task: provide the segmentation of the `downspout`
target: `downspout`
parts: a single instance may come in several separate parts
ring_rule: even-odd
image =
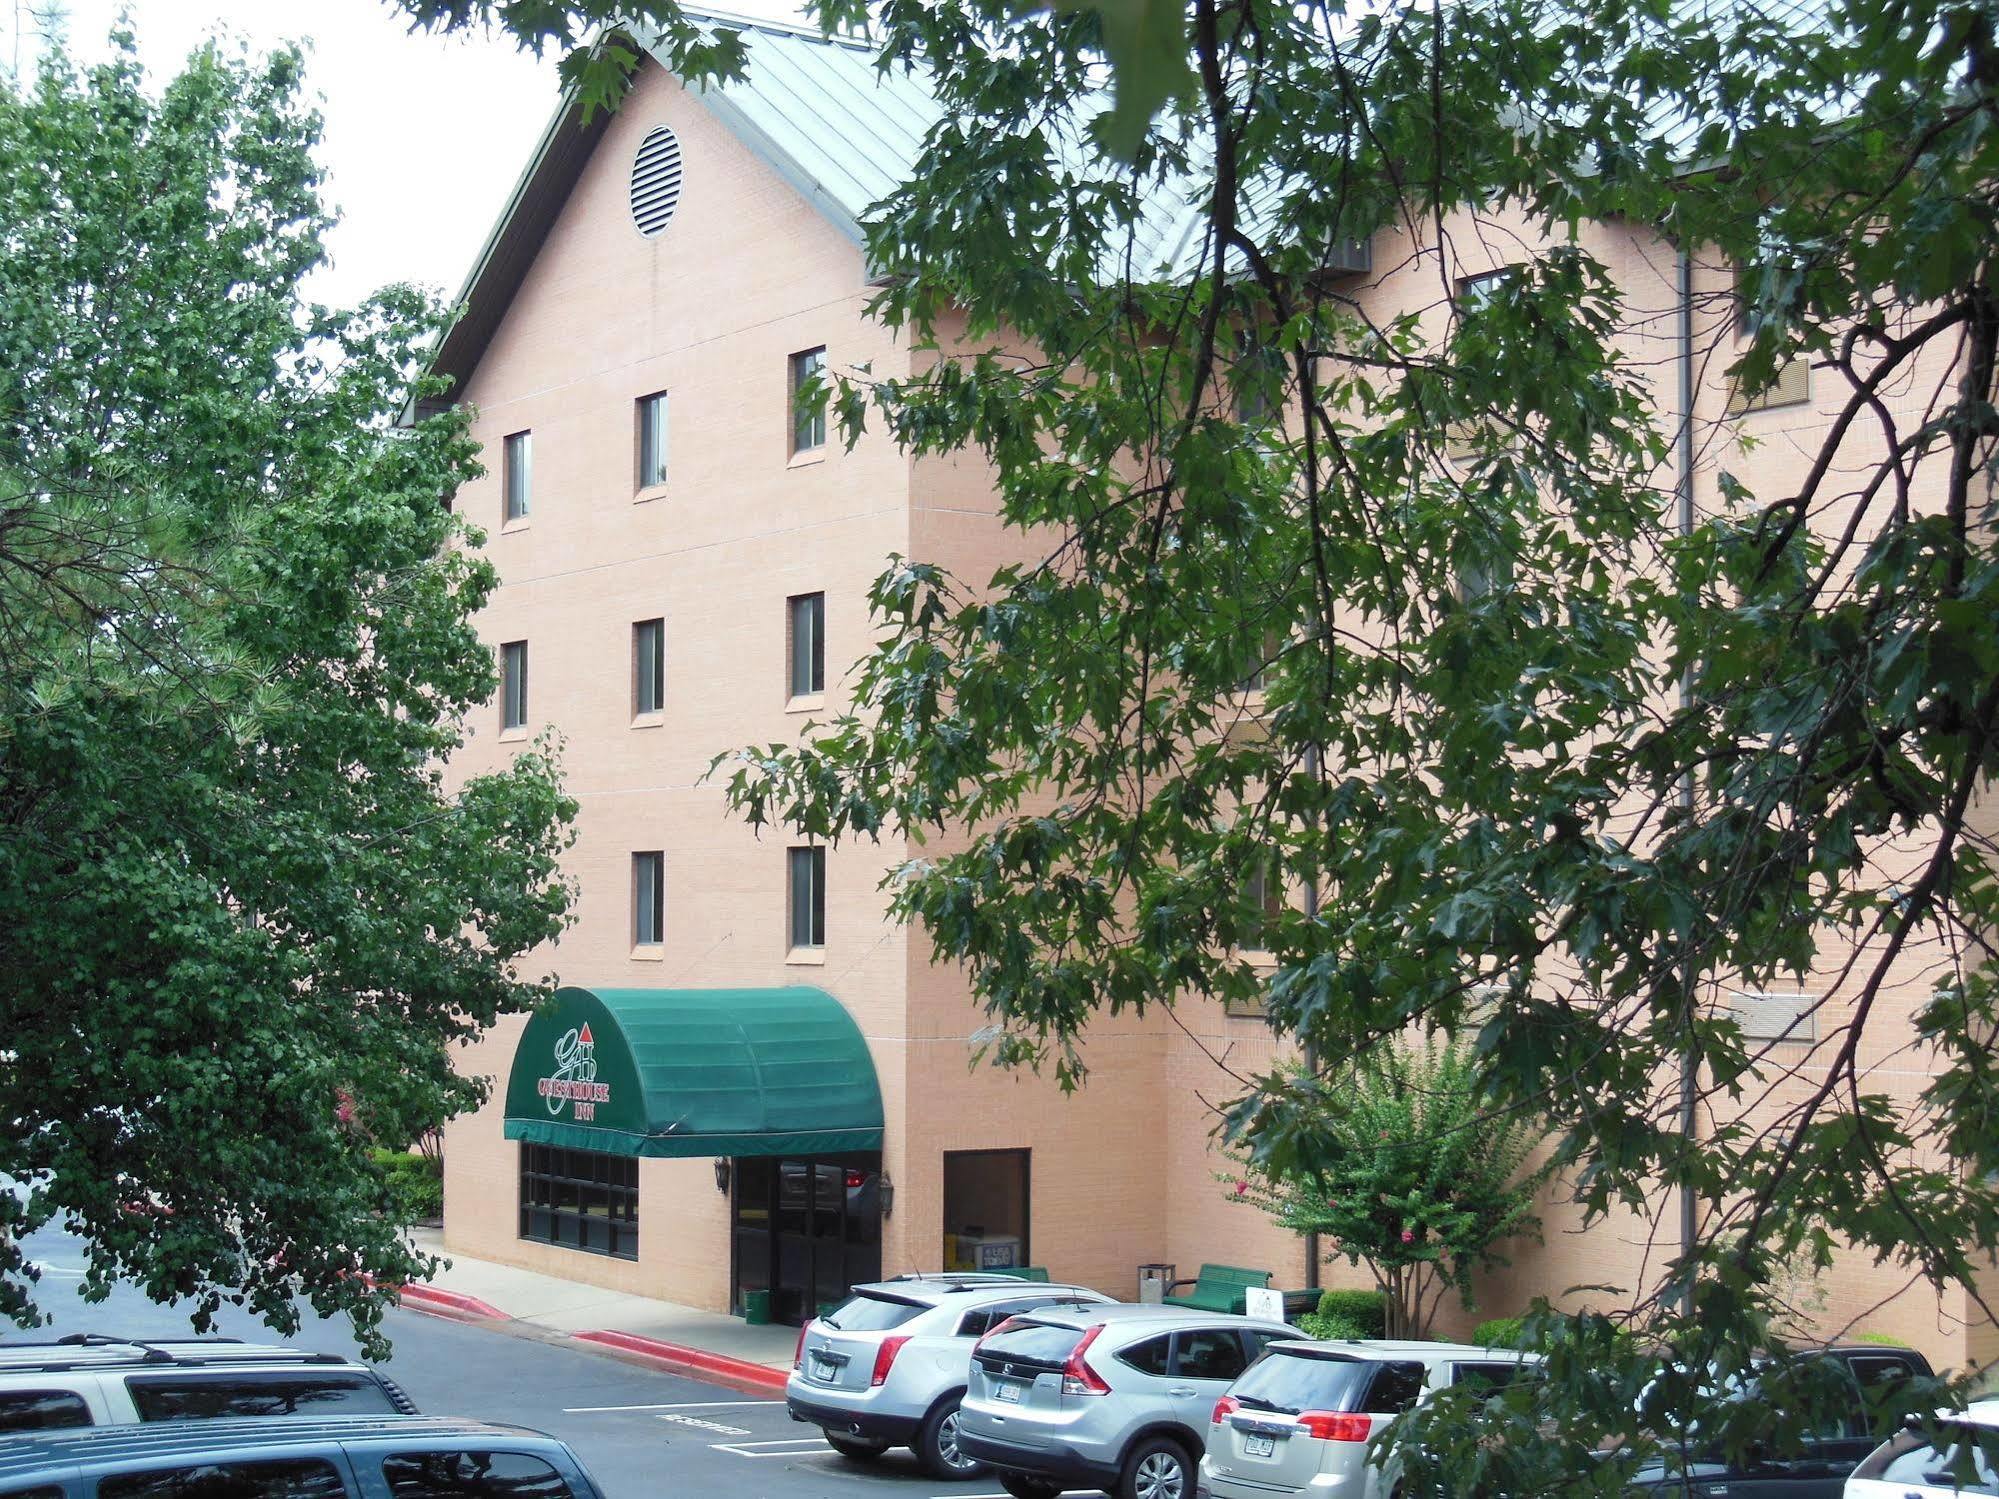
[[[1678,534],[1684,539],[1691,536],[1694,528],[1694,423],[1695,377],[1691,256],[1684,243],[1676,253],[1679,427],[1676,444],[1676,487]],[[1695,1014],[1695,968],[1691,949],[1683,959],[1681,982],[1685,1031],[1681,1059],[1679,1113],[1684,1152],[1691,1154],[1697,1137],[1698,1070],[1691,1044]],[[1697,1235],[1698,1205],[1692,1181],[1684,1179],[1680,1188],[1680,1238],[1683,1263],[1693,1252]],[[1678,790],[1681,808],[1691,817],[1696,798],[1692,769],[1683,774]],[[1691,663],[1681,671],[1680,705],[1683,710],[1691,705],[1694,693]],[[1687,1294],[1689,1308],[1692,1294],[1690,1285]]]
[[[1305,1289],[1318,1290],[1321,1286],[1321,1257],[1320,1234],[1315,1228],[1305,1233],[1306,1274]],[[1308,923],[1315,923],[1320,909],[1320,894],[1315,877],[1306,881],[1303,897],[1305,915]],[[1308,745],[1305,752],[1305,765],[1308,773],[1317,774],[1321,761],[1318,745]],[[1316,1075],[1318,1060],[1315,1050],[1308,1041],[1305,1051],[1307,1069]]]

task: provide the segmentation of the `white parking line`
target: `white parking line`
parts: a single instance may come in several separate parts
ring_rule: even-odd
[[[820,1436],[808,1438],[791,1438],[745,1442],[711,1444],[711,1450],[747,1458],[791,1458],[823,1453],[831,1455],[831,1450]],[[747,1450],[752,1448],[779,1448],[783,1450]]]
[[[784,1401],[768,1400],[723,1400],[713,1401],[619,1405],[571,1408],[564,1408],[562,1414],[637,1411],[659,1411],[770,1406],[782,1405]]]

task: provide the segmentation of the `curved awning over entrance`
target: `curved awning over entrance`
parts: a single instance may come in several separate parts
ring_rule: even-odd
[[[835,998],[820,989],[644,990],[564,988],[530,1020],[519,1042],[506,1092],[504,1134],[510,1139],[613,1154],[644,1157],[803,1156],[881,1149],[884,1112],[874,1065],[856,1023]]]

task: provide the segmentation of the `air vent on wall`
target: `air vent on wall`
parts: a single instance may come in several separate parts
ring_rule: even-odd
[[[682,182],[682,155],[679,141],[670,129],[660,126],[646,136],[635,156],[630,177],[630,207],[634,224],[643,236],[652,237],[663,231],[677,208]]]

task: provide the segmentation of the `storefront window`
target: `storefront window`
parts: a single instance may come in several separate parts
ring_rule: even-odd
[[[1015,1268],[1032,1263],[1029,1241],[1029,1150],[994,1150],[944,1153],[944,1227],[943,1260],[946,1270],[974,1271]]]
[[[519,1237],[621,1258],[638,1258],[638,1163],[637,1158],[523,1143],[521,1149]]]

